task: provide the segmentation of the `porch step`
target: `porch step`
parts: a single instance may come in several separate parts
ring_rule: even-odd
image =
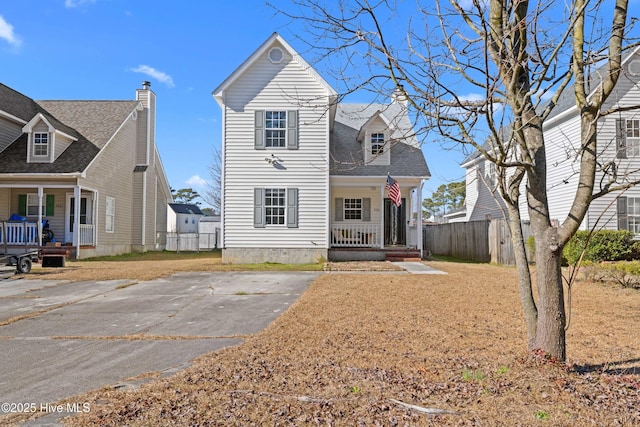
[[[412,250],[399,250],[389,251],[385,252],[385,259],[388,261],[394,261],[398,262],[409,261],[421,261],[420,254],[419,250]]]

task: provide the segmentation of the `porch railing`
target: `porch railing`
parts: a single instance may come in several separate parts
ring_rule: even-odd
[[[94,237],[94,224],[79,224],[79,246],[95,246]]]
[[[2,222],[0,225],[0,244],[7,245],[14,245],[35,246],[39,246],[37,224],[28,222]]]
[[[359,247],[366,248],[381,247],[381,237],[380,226],[375,224],[333,224],[331,227],[331,232],[330,241],[332,247]]]

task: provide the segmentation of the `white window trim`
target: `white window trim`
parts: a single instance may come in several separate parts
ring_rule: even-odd
[[[286,149],[288,141],[287,129],[288,117],[288,112],[285,110],[264,110],[264,147],[267,149]],[[267,116],[270,113],[284,113],[284,118],[275,119],[279,122],[284,123],[284,127],[280,127],[274,128],[267,126],[268,121],[273,119],[268,119]],[[267,135],[269,131],[277,131],[281,132],[285,135],[282,140],[282,145],[270,145],[270,140]]]
[[[50,132],[33,132],[32,137],[32,153],[34,158],[48,158],[50,154],[51,150],[51,142],[52,140]],[[36,136],[40,136],[42,135],[46,135],[46,143],[36,143]],[[36,147],[40,148],[44,147],[46,150],[46,154],[36,154]]]
[[[343,221],[347,222],[350,221],[356,221],[360,222],[363,221],[363,198],[343,198]],[[347,211],[359,211],[359,218],[347,218]],[[353,207],[347,207],[348,201],[350,202],[357,201],[359,204],[359,208]]]
[[[386,142],[386,136],[384,132],[372,132],[369,139],[370,141],[370,152],[372,156],[379,156],[385,153],[387,149]],[[377,140],[380,135],[382,136],[382,141]],[[374,145],[378,146],[378,149],[374,151]],[[374,135],[376,138],[376,142],[374,142]]]
[[[280,227],[287,228],[287,189],[283,187],[270,187],[264,189],[263,211],[265,227]],[[283,205],[268,205],[267,202],[268,198],[267,195],[267,191],[282,191],[282,195]],[[280,218],[280,215],[273,215],[269,216],[266,211],[270,208],[275,209],[283,209],[282,219],[283,223],[269,223],[267,218]],[[280,198],[280,195],[275,198]]]

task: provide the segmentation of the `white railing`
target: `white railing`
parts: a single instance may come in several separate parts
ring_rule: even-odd
[[[12,245],[39,246],[37,224],[29,222],[2,222],[0,225],[0,244]]]
[[[379,225],[369,224],[333,224],[331,228],[330,243],[332,247],[361,247],[366,248],[381,247],[381,240],[380,242],[381,235]]]
[[[78,242],[80,246],[95,246],[94,237],[94,228],[93,224],[80,224],[79,227],[79,242]]]

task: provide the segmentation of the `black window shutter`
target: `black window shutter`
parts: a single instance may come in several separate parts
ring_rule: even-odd
[[[25,194],[21,194],[19,195],[18,196],[18,215],[25,217],[27,213],[27,195]]]
[[[626,130],[625,126],[626,124],[624,119],[616,119],[616,158],[627,158]]]
[[[618,226],[618,230],[628,230],[627,202],[627,197],[623,196],[619,196],[617,200],[617,210]]]

